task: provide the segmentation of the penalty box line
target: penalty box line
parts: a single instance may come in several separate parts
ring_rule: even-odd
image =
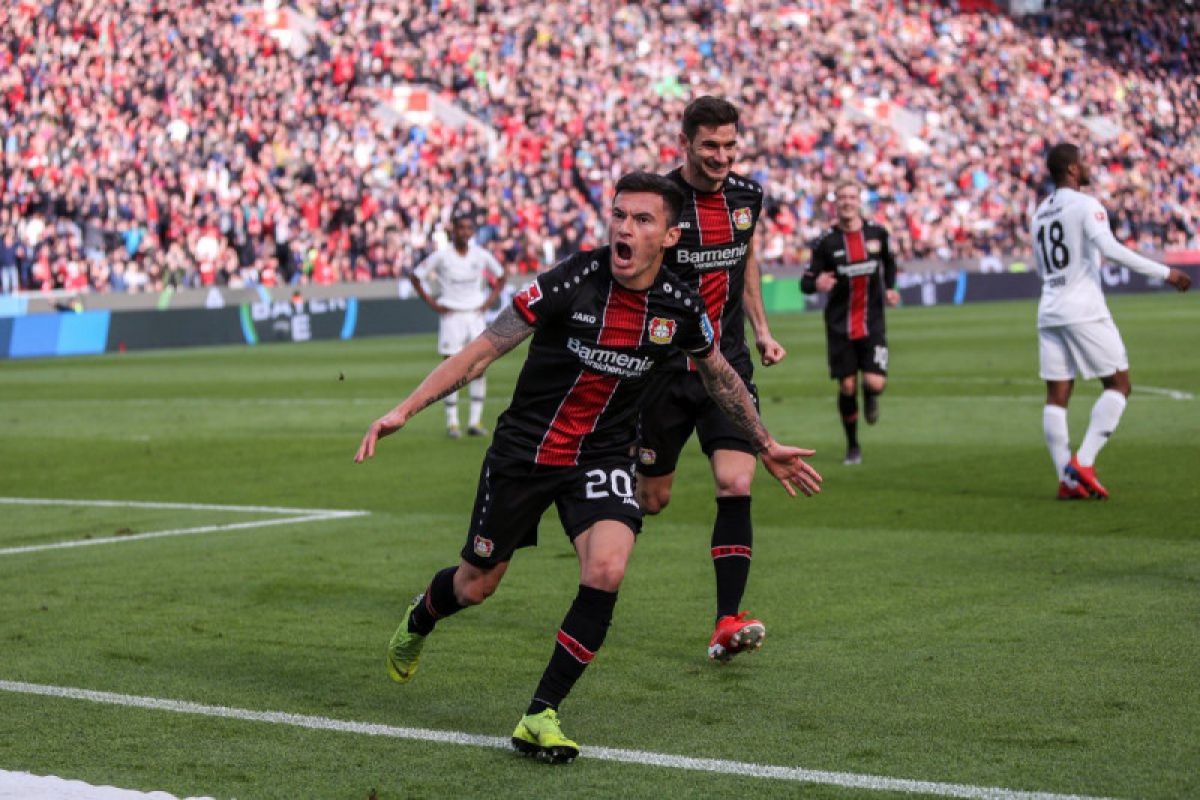
[[[984,800],[1107,800],[1099,797],[1027,791],[839,772],[825,771],[707,758],[698,758],[645,751],[603,747],[583,746],[581,755],[590,760],[609,761],[672,769],[835,786],[846,788]],[[0,691],[218,718],[425,742],[510,750],[509,739],[460,732],[393,726],[282,712],[260,711],[66,687],[0,680]]]
[[[350,518],[368,515],[367,511],[291,508],[285,507],[218,505],[208,504],[128,501],[0,497],[0,505],[16,505],[160,509],[177,510],[198,510],[253,513],[289,514],[283,518],[172,529],[120,536],[114,536],[4,548],[0,548],[0,556],[23,554],[51,550],[139,541],[149,539],[266,527],[283,524],[292,524]]]

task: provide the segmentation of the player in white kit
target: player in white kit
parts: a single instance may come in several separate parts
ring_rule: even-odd
[[[438,353],[445,358],[454,355],[483,332],[485,326],[484,311],[495,303],[504,285],[504,270],[490,252],[470,241],[475,232],[474,221],[465,214],[459,214],[452,221],[450,246],[440,249],[423,260],[409,276],[416,293],[439,315]],[[486,396],[486,377],[480,376],[469,383],[469,406],[468,436],[487,436],[487,431],[481,423]],[[444,398],[447,432],[451,438],[460,438],[458,392],[454,391]],[[437,292],[432,291],[431,283],[437,283]]]
[[[1131,390],[1126,350],[1103,296],[1100,269],[1102,257],[1145,275],[1161,279],[1183,292],[1192,284],[1188,274],[1147,259],[1120,244],[1112,234],[1105,209],[1096,199],[1078,190],[1090,184],[1090,174],[1077,146],[1063,142],[1050,149],[1046,164],[1056,187],[1053,193],[1039,205],[1032,219],[1031,232],[1037,267],[1044,284],[1038,310],[1040,374],[1048,389],[1043,417],[1044,435],[1059,479],[1058,499],[1108,498],[1108,493],[1096,477],[1094,463],[1098,453],[1117,426]],[[1087,379],[1099,378],[1104,390],[1092,408],[1089,425],[1077,453],[1071,454],[1066,410],[1077,375]]]

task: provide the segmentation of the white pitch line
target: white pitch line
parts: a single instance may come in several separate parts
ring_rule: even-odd
[[[927,376],[914,377],[910,380],[915,384],[923,382],[946,383],[956,384],[1040,386],[1045,382],[1037,379],[1005,379]],[[1170,388],[1135,384],[1133,388],[1134,394],[1143,393],[1161,396],[1176,400],[1190,401],[1195,399],[1195,395],[1188,391]]]
[[[281,507],[161,502],[107,500],[5,497],[0,497],[0,504],[17,505],[82,506],[131,508],[195,510],[209,510],[255,513],[324,514],[335,515],[362,515],[370,512],[332,509],[301,508]]]
[[[127,535],[67,541],[38,545],[31,545],[0,549],[0,556],[97,545],[120,543],[158,538],[223,531],[264,527],[282,524],[311,522],[361,516],[368,512],[347,512],[338,514],[323,514],[217,525],[211,525]]]
[[[0,497],[0,505],[16,505],[129,508],[213,511],[288,514],[293,516],[274,519],[189,527],[127,535],[74,540],[35,545],[0,548],[0,556],[23,554],[42,551],[137,541],[158,538],[265,527],[283,524],[295,524],[365,516],[371,512],[356,510],[310,509],[260,506],[242,506],[159,502]]]
[[[689,757],[644,751],[585,746],[581,754],[589,759],[637,764],[657,767],[827,785],[865,790],[923,794],[979,800],[1106,800],[1098,797],[1012,790],[1004,788],[924,781],[859,774],[825,771],[715,759]],[[502,749],[510,749],[509,739],[458,732],[393,726],[282,712],[258,711],[65,687],[0,680],[0,691],[86,701],[97,703],[305,728],[418,741]]]

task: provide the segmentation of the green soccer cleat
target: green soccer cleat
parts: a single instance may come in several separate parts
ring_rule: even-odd
[[[389,642],[386,659],[388,673],[392,680],[404,684],[411,680],[417,670],[421,651],[426,637],[409,631],[408,624],[412,614],[419,603],[424,602],[424,594],[419,594],[410,604],[399,626]]]
[[[520,753],[537,758],[548,763],[571,763],[579,754],[579,745],[565,736],[562,732],[556,710],[547,708],[537,714],[527,715],[523,717],[512,734],[511,741],[514,748]]]

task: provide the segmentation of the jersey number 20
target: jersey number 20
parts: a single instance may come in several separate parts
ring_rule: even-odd
[[[1069,250],[1064,241],[1064,234],[1063,227],[1060,221],[1056,220],[1048,226],[1039,227],[1036,236],[1040,248],[1042,262],[1045,266],[1047,271],[1061,270],[1067,266],[1070,260]],[[1047,248],[1047,237],[1049,241],[1049,248]]]

